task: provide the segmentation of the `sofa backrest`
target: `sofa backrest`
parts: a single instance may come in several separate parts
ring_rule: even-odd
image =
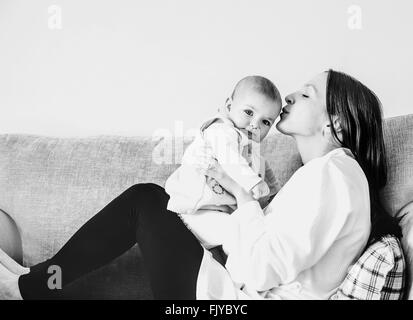
[[[413,115],[404,116],[388,119],[384,128],[388,169],[388,181],[384,189],[381,194],[384,206],[391,214],[400,218],[408,211],[402,209],[405,205],[413,200]],[[402,228],[403,236],[401,240],[404,250],[407,266],[408,279],[407,288],[407,294],[409,299],[413,300],[413,292],[412,288],[413,280],[413,206],[409,206],[408,214],[401,219],[400,224]]]
[[[24,263],[29,266],[49,258],[65,243],[76,230],[105,205],[129,186],[142,182],[153,182],[163,186],[167,177],[178,167],[184,148],[192,140],[182,141],[177,137],[162,138],[103,136],[83,138],[62,138],[15,134],[2,134],[0,138],[0,208],[14,220],[20,233],[22,241]],[[409,201],[413,200],[413,115],[386,119],[385,130],[387,153],[389,165],[389,181],[382,195],[386,207],[393,215]],[[277,176],[279,189],[302,164],[294,142],[290,137],[276,134],[267,138],[263,145],[263,154],[269,161]],[[404,242],[405,249],[410,255],[413,244]],[[413,228],[411,225],[405,225],[404,233]]]

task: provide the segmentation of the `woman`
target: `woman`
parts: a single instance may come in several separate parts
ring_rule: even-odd
[[[286,103],[277,126],[282,133],[292,136],[295,140],[304,165],[291,178],[264,210],[211,159],[206,160],[205,174],[214,178],[236,198],[238,207],[229,220],[228,235],[223,244],[227,263],[218,263],[207,250],[203,249],[197,240],[176,215],[166,210],[168,197],[163,188],[153,184],[139,184],[131,187],[111,202],[76,232],[54,257],[25,271],[4,256],[0,268],[0,297],[15,299],[31,299],[52,298],[58,295],[59,290],[50,290],[47,285],[49,277],[48,268],[53,265],[61,267],[63,278],[63,291],[67,284],[117,257],[138,242],[151,280],[154,297],[158,299],[235,299],[239,298],[326,299],[333,294],[344,278],[348,267],[359,257],[366,245],[386,234],[400,235],[399,226],[383,209],[379,201],[379,190],[386,184],[386,168],[380,103],[372,91],[356,80],[344,74],[330,70],[317,76],[298,91],[286,97]]]

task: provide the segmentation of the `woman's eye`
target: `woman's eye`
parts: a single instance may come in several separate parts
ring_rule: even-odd
[[[254,113],[250,110],[244,110],[244,111],[247,115],[252,116],[253,114]]]
[[[266,120],[265,121],[264,119],[263,124],[267,126],[271,126],[271,125],[270,121]]]

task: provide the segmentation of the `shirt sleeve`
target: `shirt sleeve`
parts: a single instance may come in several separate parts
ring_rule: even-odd
[[[332,245],[340,233],[352,209],[349,199],[349,192],[341,172],[332,166],[328,166],[322,170],[314,170],[313,174],[296,176],[289,186],[289,190],[284,192],[283,199],[273,199],[280,203],[270,204],[267,208],[269,212],[262,210],[257,201],[253,201],[246,203],[233,212],[231,216],[233,229],[228,234],[224,244],[224,248],[228,256],[226,267],[234,282],[241,286],[246,285],[258,291],[268,290],[279,285],[288,283],[296,279],[299,273],[311,267],[319,261]],[[294,197],[285,196],[287,192]]]
[[[238,133],[233,129],[221,124],[214,124],[204,131],[204,139],[210,144],[215,156],[225,172],[245,190],[249,193],[252,188],[262,181],[262,180],[249,165],[245,158],[241,154]]]

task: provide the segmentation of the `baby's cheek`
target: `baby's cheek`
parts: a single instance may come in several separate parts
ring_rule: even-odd
[[[267,129],[266,129],[262,131],[261,130],[260,134],[261,142],[268,134],[269,130]]]
[[[236,127],[240,129],[244,129],[245,128],[249,125],[248,121],[246,121],[243,119],[237,119],[235,122]]]

